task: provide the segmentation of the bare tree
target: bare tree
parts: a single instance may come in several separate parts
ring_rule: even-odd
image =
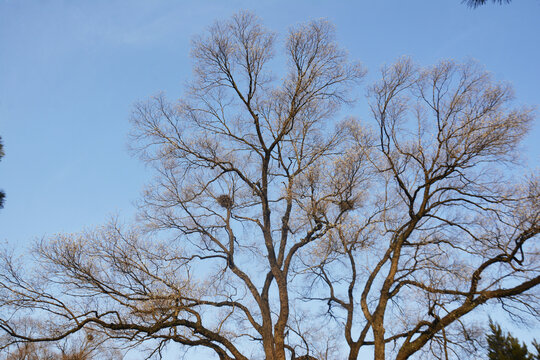
[[[122,359],[120,351],[108,345],[104,345],[108,339],[101,334],[91,330],[87,330],[79,334],[75,339],[65,339],[62,341],[54,343],[44,342],[26,342],[18,344],[16,347],[11,347],[9,352],[4,359],[8,360],[80,360],[103,359]]]
[[[376,360],[392,356],[403,360],[424,350],[439,358],[450,357],[462,347],[461,337],[471,337],[465,316],[481,305],[498,301],[514,315],[524,311],[537,315],[535,286],[540,282],[538,252],[533,242],[538,239],[540,214],[538,180],[532,176],[522,183],[515,182],[509,166],[517,161],[517,146],[532,121],[531,110],[512,107],[510,87],[496,83],[477,65],[445,62],[423,70],[405,58],[382,71],[382,80],[369,88],[369,96],[375,130],[351,117],[337,122],[341,106],[354,100],[351,91],[365,73],[360,64],[350,62],[335,40],[332,25],[319,20],[291,29],[285,42],[285,56],[274,58],[275,37],[252,15],[244,12],[211,27],[207,35],[194,40],[195,79],[181,102],[169,103],[162,94],[134,106],[132,146],[158,173],[143,195],[138,225],[126,226],[116,221],[94,231],[58,236],[38,242],[34,249],[34,268],[19,262],[13,254],[4,252],[0,282],[2,345],[7,348],[19,343],[62,340],[88,327],[132,346],[150,343],[151,355],[159,355],[170,341],[188,348],[208,348],[220,359],[358,359],[361,349],[368,348]],[[280,80],[271,73],[281,61],[288,70]]]
[[[338,306],[345,314],[345,337],[351,349],[349,359],[355,359],[361,346],[374,345],[375,359],[384,359],[388,343],[394,344],[392,358],[406,359],[421,349],[430,350],[439,358],[447,358],[450,344],[455,349],[471,338],[471,328],[461,322],[464,316],[485,303],[497,300],[508,310],[519,307],[538,317],[537,294],[527,292],[540,282],[537,244],[540,215],[538,177],[529,179],[519,186],[511,183],[516,174],[500,166],[516,161],[516,145],[526,132],[531,120],[531,110],[508,107],[513,94],[507,85],[494,83],[488,74],[473,64],[458,64],[448,61],[429,68],[418,68],[406,58],[382,70],[382,79],[369,89],[371,111],[378,125],[377,154],[370,158],[379,180],[373,202],[362,207],[359,216],[363,225],[355,228],[355,233],[336,231],[336,247],[324,253],[313,273],[327,286],[329,306]]]

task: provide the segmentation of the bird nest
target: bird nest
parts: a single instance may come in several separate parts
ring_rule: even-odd
[[[346,199],[348,200],[343,200],[338,203],[338,205],[341,211],[343,212],[348,211],[354,209],[355,205],[355,201],[352,199]]]
[[[219,195],[221,196],[217,197],[217,201],[220,206],[226,209],[228,209],[232,208],[233,204],[233,202],[232,198],[228,195],[224,194],[225,195]]]

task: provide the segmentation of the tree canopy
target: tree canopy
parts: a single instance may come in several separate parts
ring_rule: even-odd
[[[205,34],[193,40],[194,78],[180,101],[170,102],[163,93],[140,102],[133,107],[131,149],[155,169],[155,178],[144,192],[136,223],[124,224],[115,218],[107,225],[77,234],[61,234],[36,242],[31,266],[7,250],[3,253],[0,275],[0,346],[8,349],[20,343],[63,340],[83,330],[91,330],[126,346],[146,345],[157,357],[169,342],[187,348],[205,348],[221,360],[350,359],[461,358],[472,351],[481,335],[468,321],[467,315],[482,306],[500,304],[516,313],[538,316],[540,201],[539,175],[521,167],[519,145],[533,121],[532,109],[515,105],[511,86],[496,81],[479,64],[444,61],[424,68],[406,57],[382,68],[379,81],[367,87],[370,118],[343,117],[344,107],[355,101],[366,70],[337,43],[332,25],[319,19],[291,28],[280,48],[275,34],[265,28],[256,16],[244,12],[214,24]],[[516,176],[518,170],[529,175]]]

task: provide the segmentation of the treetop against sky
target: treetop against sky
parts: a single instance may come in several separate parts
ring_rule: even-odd
[[[144,184],[149,179],[146,170],[126,149],[129,116],[133,102],[163,91],[174,99],[181,96],[191,75],[190,42],[216,19],[229,16],[240,9],[250,9],[263,18],[266,27],[280,33],[291,25],[311,19],[326,18],[335,25],[337,37],[353,58],[359,59],[368,71],[365,84],[375,81],[380,67],[406,54],[425,66],[450,57],[459,61],[475,59],[500,80],[512,83],[518,100],[524,104],[537,104],[540,50],[536,45],[539,28],[536,18],[540,4],[533,0],[514,2],[508,5],[488,4],[474,10],[457,1],[438,2],[424,1],[354,2],[345,1],[328,4],[322,1],[218,2],[160,1],[156,2],[132,1],[128,4],[119,1],[71,2],[19,2],[2,0],[0,4],[0,41],[2,48],[0,59],[0,129],[7,154],[0,164],[2,179],[1,188],[8,192],[10,205],[3,209],[0,219],[2,239],[22,243],[45,234],[76,231],[88,225],[99,224],[110,214],[121,213],[129,216]],[[524,155],[533,167],[538,160],[539,126],[535,122],[532,133],[525,141]],[[369,111],[365,102],[359,101],[351,113],[367,119]],[[358,88],[358,97],[363,96],[363,88]]]
[[[72,293],[90,295],[102,301],[95,306],[76,297],[52,299],[47,305],[67,315],[58,329],[77,329],[81,324],[142,340],[173,340],[188,346],[199,345],[223,358],[302,356],[333,357],[340,346],[351,359],[367,346],[379,360],[385,357],[385,341],[400,344],[386,354],[404,359],[420,350],[468,352],[472,347],[448,346],[471,337],[475,330],[454,321],[494,298],[510,299],[537,284],[534,248],[538,230],[538,184],[533,174],[539,158],[538,125],[532,105],[537,104],[540,53],[535,44],[539,4],[534,1],[506,6],[486,5],[472,10],[462,4],[394,1],[385,4],[304,2],[247,4],[147,2],[37,3],[0,3],[0,78],[0,130],[6,154],[0,166],[7,201],[0,214],[0,236],[20,252],[36,238],[43,238],[34,249],[48,271],[39,271],[42,283],[20,283],[26,274],[7,271],[3,283],[20,290],[17,302],[4,302],[32,308],[36,292],[48,299],[41,286],[52,285],[52,294],[68,287]],[[18,323],[3,323],[8,332],[23,334],[28,318]],[[328,323],[335,337],[308,329],[322,322]],[[30,336],[56,337],[44,327],[35,327]],[[121,220],[97,229],[111,213],[120,213]],[[383,320],[404,314],[397,325]],[[137,226],[128,225],[138,206]],[[535,304],[535,298],[516,298],[524,304]],[[107,313],[118,310],[121,321]]]

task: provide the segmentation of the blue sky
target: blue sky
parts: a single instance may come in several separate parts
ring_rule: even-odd
[[[128,120],[133,103],[162,91],[172,98],[180,98],[184,84],[191,78],[190,39],[201,32],[215,20],[244,9],[251,10],[262,18],[267,27],[283,35],[290,25],[316,18],[327,18],[336,25],[337,37],[353,58],[361,60],[369,71],[368,81],[375,79],[380,66],[406,54],[421,64],[430,64],[445,58],[460,60],[476,59],[499,79],[514,84],[518,104],[540,105],[540,20],[540,0],[518,0],[503,6],[491,4],[472,10],[456,0],[323,1],[319,0],[210,1],[116,0],[72,1],[49,0],[37,1],[0,0],[0,135],[3,139],[6,155],[0,163],[0,185],[7,193],[6,209],[0,210],[0,241],[6,241],[13,246],[25,246],[33,239],[61,232],[75,232],[87,227],[103,223],[113,213],[129,219],[135,212],[133,202],[137,200],[144,184],[152,178],[152,172],[127,152]],[[540,167],[540,125],[538,120],[524,146],[525,155],[531,167]]]

